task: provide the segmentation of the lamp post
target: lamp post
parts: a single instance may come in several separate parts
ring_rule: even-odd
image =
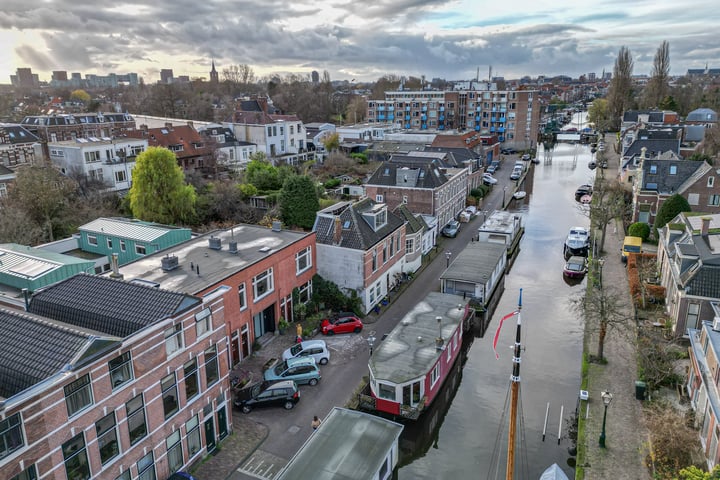
[[[368,336],[367,339],[368,344],[369,348],[369,353],[372,357],[374,344],[376,340],[375,333],[375,331],[371,331]]]
[[[612,400],[613,396],[610,392],[606,391],[602,391],[601,395],[604,406],[604,413],[603,417],[602,430],[599,439],[599,446],[602,448],[606,448],[605,439],[606,441],[606,422],[607,410]]]
[[[450,263],[450,259],[452,254],[450,251],[447,251],[445,255],[446,255],[446,268],[449,268]]]
[[[503,197],[502,208],[504,209],[506,205],[506,196],[507,186],[504,186],[503,189]]]

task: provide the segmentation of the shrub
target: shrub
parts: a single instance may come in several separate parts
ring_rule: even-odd
[[[650,227],[647,223],[641,222],[637,222],[632,224],[628,227],[628,235],[631,236],[639,237],[643,239],[643,241],[647,241],[651,231]]]

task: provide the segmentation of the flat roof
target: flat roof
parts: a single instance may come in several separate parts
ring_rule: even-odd
[[[483,284],[490,280],[494,271],[501,259],[507,255],[507,248],[505,244],[501,244],[488,242],[471,242],[453,259],[450,265],[442,274],[440,278],[444,279],[457,280],[479,284]]]
[[[423,300],[418,302],[412,310],[408,312],[398,324],[374,351],[369,361],[369,367],[376,380],[384,380],[397,384],[416,379],[427,374],[443,351],[437,350],[435,341],[442,328],[442,337],[447,340],[459,326],[464,316],[467,303],[461,296],[431,291]],[[437,317],[441,317],[440,325],[438,325]]]
[[[293,231],[241,224],[224,230],[217,230],[191,239],[187,241],[122,266],[119,270],[126,280],[140,279],[158,284],[163,289],[188,293],[196,293],[220,282],[226,278],[314,233]],[[162,269],[161,259],[166,256],[177,257],[178,267],[168,272]],[[219,240],[221,249],[217,250],[209,248],[211,238]],[[237,242],[237,253],[230,253],[229,248],[230,241]]]
[[[512,235],[516,230],[516,226],[515,222],[522,222],[521,216],[507,211],[496,211],[489,215],[485,221],[479,228],[478,230],[482,232],[501,233]]]
[[[379,471],[389,452],[396,446],[403,428],[401,424],[369,414],[353,410],[335,407],[323,421],[320,427],[312,433],[301,449],[293,456],[288,464],[280,473],[278,480],[341,480],[363,480],[373,478],[375,473]]]

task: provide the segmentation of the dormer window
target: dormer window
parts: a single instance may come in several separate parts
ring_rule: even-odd
[[[672,175],[676,175],[677,173],[677,165],[671,165],[669,170],[669,174]]]
[[[657,165],[651,165],[650,168],[650,173],[652,174],[656,174],[657,172]]]

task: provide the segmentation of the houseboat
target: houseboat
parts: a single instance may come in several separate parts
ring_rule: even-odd
[[[564,242],[563,251],[566,259],[572,256],[587,256],[590,243],[589,230],[583,227],[576,226],[571,228]]]
[[[396,419],[416,420],[432,404],[445,380],[449,376],[460,353],[464,330],[469,328],[475,313],[466,300],[456,295],[437,292],[431,292],[410,311],[409,311],[373,352],[368,363],[369,371],[369,386],[359,397],[360,408],[391,416]]]
[[[520,215],[506,211],[493,211],[478,229],[478,241],[483,242],[499,243],[506,246],[508,260],[507,269],[509,270],[515,258],[519,252],[519,246],[520,240],[524,232],[524,228],[522,224],[522,218]]]

